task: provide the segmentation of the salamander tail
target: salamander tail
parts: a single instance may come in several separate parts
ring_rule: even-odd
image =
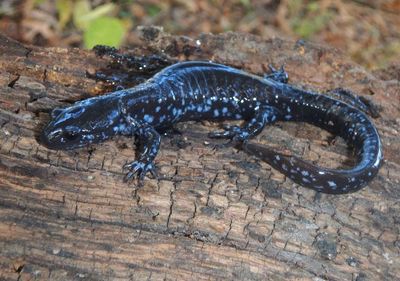
[[[315,190],[319,192],[333,194],[341,194],[355,192],[363,187],[375,176],[378,171],[379,167],[370,166],[359,169],[357,166],[349,170],[329,169],[316,166],[295,156],[289,156],[272,150],[267,147],[257,144],[245,142],[243,145],[243,149],[247,152],[267,162],[274,168],[278,170],[295,182],[301,185]]]

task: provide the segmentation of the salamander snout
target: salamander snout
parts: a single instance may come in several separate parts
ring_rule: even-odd
[[[42,144],[51,149],[63,149],[74,148],[80,146],[80,141],[81,129],[76,126],[72,126],[60,127],[56,128],[52,127],[50,123],[44,130],[41,135],[40,139]]]

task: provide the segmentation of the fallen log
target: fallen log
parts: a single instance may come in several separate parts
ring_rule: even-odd
[[[369,98],[381,108],[381,116],[374,120],[382,138],[386,160],[377,177],[364,189],[354,194],[336,196],[318,193],[295,184],[265,163],[232,147],[214,149],[215,141],[207,138],[207,133],[219,125],[211,122],[188,122],[176,126],[183,133],[164,136],[156,163],[162,176],[160,180],[146,179],[143,188],[123,182],[122,165],[135,156],[133,140],[121,137],[89,148],[71,151],[51,151],[41,145],[36,138],[49,119],[50,109],[102,93],[104,86],[86,76],[86,72],[108,67],[109,59],[97,57],[91,50],[27,47],[0,34],[0,279],[99,280],[161,280],[267,280],[394,280],[400,276],[399,237],[400,207],[399,174],[400,84],[396,72],[384,71],[372,74],[353,62],[340,51],[313,43],[275,38],[263,39],[248,34],[228,33],[218,35],[204,34],[196,38],[169,35],[156,28],[141,28],[141,41],[128,52],[138,55],[161,54],[176,60],[210,60],[231,65],[261,75],[268,71],[268,65],[285,65],[292,84],[322,92],[338,87],[344,87]],[[280,150],[286,150],[325,167],[345,166],[353,159],[344,141],[329,142],[330,134],[310,125],[295,123],[279,123],[265,129],[255,141]]]

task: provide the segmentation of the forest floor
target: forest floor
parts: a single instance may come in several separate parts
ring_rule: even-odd
[[[279,37],[308,40],[329,45],[342,50],[350,56],[352,60],[369,69],[385,68],[400,60],[400,0],[379,0],[349,1],[323,0],[319,1],[301,0],[203,0],[193,1],[173,0],[163,1],[159,0],[111,1],[117,4],[102,0],[93,1],[83,0],[76,1],[60,0],[56,1],[44,0],[5,0],[0,2],[0,31],[21,42],[35,45],[64,47],[73,46],[82,47],[84,34],[82,21],[106,14],[122,21],[126,29],[122,45],[128,47],[133,45],[138,39],[133,31],[138,25],[161,25],[167,33],[196,37],[203,33],[219,33],[229,31],[237,31],[259,35],[263,38]]]

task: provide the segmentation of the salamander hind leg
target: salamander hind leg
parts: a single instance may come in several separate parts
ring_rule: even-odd
[[[287,83],[289,78],[288,79],[288,74],[285,70],[283,65],[281,66],[279,70],[275,69],[271,64],[268,66],[271,72],[267,74],[263,75],[265,79],[269,79],[283,83]]]
[[[242,142],[260,133],[266,124],[274,122],[278,117],[279,112],[276,108],[269,106],[264,106],[259,109],[251,120],[246,123],[243,127],[235,126],[225,126],[223,131],[216,131],[209,133],[209,138],[219,138],[230,139],[235,142]]]
[[[376,118],[380,116],[379,111],[376,105],[370,100],[362,96],[360,96],[351,91],[347,89],[340,88],[336,88],[326,92],[326,96],[327,95],[342,101],[356,108],[373,117],[374,118]]]
[[[141,185],[145,176],[149,171],[157,179],[157,175],[154,163],[154,160],[158,152],[160,144],[160,136],[157,131],[153,128],[148,126],[143,127],[138,129],[136,133],[138,138],[139,148],[139,156],[137,160],[129,163],[125,164],[123,168],[129,170],[125,177],[125,181],[131,180],[137,176],[139,180],[139,184]]]

